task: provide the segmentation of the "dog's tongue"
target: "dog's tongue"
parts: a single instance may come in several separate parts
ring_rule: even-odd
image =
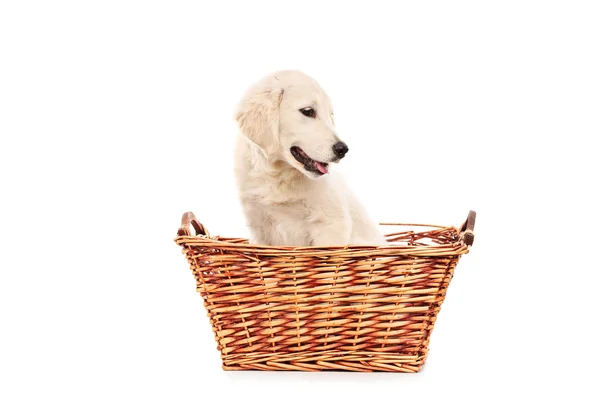
[[[327,166],[317,161],[315,161],[317,169],[322,173],[325,174],[329,173],[328,172]]]

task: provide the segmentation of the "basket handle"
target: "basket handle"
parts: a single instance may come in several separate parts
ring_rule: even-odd
[[[474,228],[476,217],[476,211],[471,210],[468,215],[467,220],[463,224],[460,231],[460,234],[463,239],[464,243],[468,246],[472,245],[474,241]]]
[[[181,225],[177,233],[178,236],[191,236],[191,227],[193,227],[195,232],[194,236],[201,235],[205,236],[209,236],[208,232],[203,225],[200,223],[192,212],[187,212],[182,215]]]

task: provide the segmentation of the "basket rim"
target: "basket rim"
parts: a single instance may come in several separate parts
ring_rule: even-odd
[[[420,253],[430,255],[467,254],[469,247],[461,239],[454,244],[430,246],[418,245],[403,245],[365,246],[356,245],[342,246],[316,246],[294,247],[292,246],[284,247],[260,245],[253,245],[246,242],[235,243],[227,241],[227,239],[236,240],[235,238],[226,238],[220,237],[210,238],[198,236],[179,236],[174,241],[179,245],[192,246],[202,246],[218,248],[221,250],[228,250],[248,252],[259,254],[272,254],[277,253],[278,255],[291,254],[308,256],[313,255],[339,255],[352,253],[357,256],[371,256],[375,254],[379,256],[408,254],[412,254],[416,255]]]
[[[231,238],[222,236],[186,235],[177,236],[174,241],[179,245],[194,247],[199,246],[210,247],[216,250],[248,253],[252,253],[258,256],[276,255],[280,256],[287,255],[317,256],[348,255],[369,257],[375,255],[379,257],[386,256],[409,255],[420,255],[435,256],[458,255],[468,253],[469,247],[459,234],[459,230],[454,227],[443,227],[455,232],[457,236],[457,241],[447,244],[424,245],[396,244],[391,243],[387,245],[357,245],[335,246],[275,246],[255,244],[249,244],[246,238]],[[392,236],[401,232],[385,235]]]
[[[276,246],[256,244],[250,244],[247,238],[238,238],[217,235],[213,237],[191,212],[184,213],[181,226],[174,241],[180,246],[206,246],[221,250],[249,252],[260,254],[275,254],[279,255],[288,254],[296,256],[300,254],[305,256],[312,255],[343,255],[352,254],[356,256],[371,256],[418,255],[425,254],[429,256],[436,255],[459,255],[468,253],[473,241],[473,230],[475,219],[475,211],[470,211],[468,218],[460,229],[454,226],[448,226],[433,224],[405,223],[397,223],[383,222],[378,224],[384,226],[414,227],[431,228],[419,233],[438,231],[448,231],[456,235],[456,241],[448,243],[428,245],[423,243],[413,244],[395,244],[389,242],[385,245],[358,245],[354,244],[333,246]],[[386,234],[387,237],[411,233],[411,230]],[[192,235],[191,229],[193,225],[196,234]]]

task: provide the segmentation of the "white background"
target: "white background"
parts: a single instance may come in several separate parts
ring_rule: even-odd
[[[598,136],[600,132],[600,15],[597,3],[573,1],[431,2],[252,2],[109,1],[87,2],[4,1],[0,6],[0,398],[128,399],[261,398],[466,398],[523,397],[598,398],[598,247]],[[232,115],[235,104],[248,85],[269,72],[289,68],[302,70],[314,76],[333,98],[339,134],[351,150],[340,166],[377,221],[461,224],[470,209],[478,211],[475,245],[459,264],[432,337],[429,359],[420,374],[288,373],[223,373],[205,310],[186,261],[173,241],[183,211],[193,210],[212,233],[233,236],[247,235],[233,180],[232,149],[236,128]]]

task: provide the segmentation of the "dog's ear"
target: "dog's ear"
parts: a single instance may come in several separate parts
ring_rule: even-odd
[[[266,154],[269,157],[275,154],[279,146],[279,108],[283,95],[283,89],[263,89],[265,90],[254,91],[245,96],[240,103],[236,111],[235,116],[241,131],[247,138],[259,146]]]

